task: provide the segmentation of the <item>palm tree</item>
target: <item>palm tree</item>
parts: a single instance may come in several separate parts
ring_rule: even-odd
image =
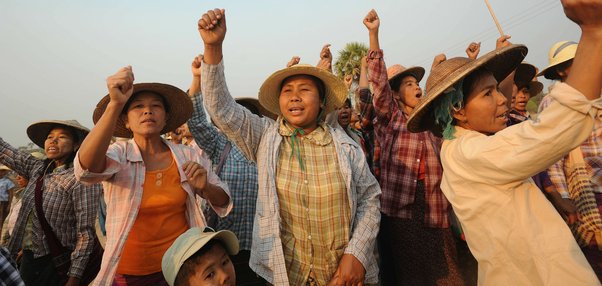
[[[335,74],[342,79],[349,74],[353,75],[354,81],[358,81],[359,77],[361,62],[361,58],[366,55],[368,51],[368,47],[364,44],[359,42],[351,42],[346,45],[344,49],[339,51],[338,58],[334,65],[335,70]]]

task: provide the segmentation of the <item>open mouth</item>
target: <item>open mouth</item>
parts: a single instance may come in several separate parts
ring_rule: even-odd
[[[51,147],[47,148],[46,152],[48,153],[57,152],[58,150],[58,148],[54,147]]]
[[[288,110],[290,114],[295,115],[301,114],[303,112],[304,108],[300,107],[291,107],[293,108],[289,108]]]
[[[144,124],[145,123],[156,123],[156,121],[152,119],[146,119],[141,122],[142,123]]]

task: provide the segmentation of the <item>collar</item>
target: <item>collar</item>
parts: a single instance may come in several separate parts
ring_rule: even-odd
[[[328,130],[327,126],[326,126],[325,122],[321,122],[314,131],[308,134],[303,135],[304,140],[308,140],[312,143],[319,146],[325,146],[329,144],[333,141],[332,136]],[[278,118],[279,127],[278,131],[281,136],[287,137],[291,137],[294,133],[295,129],[282,118]]]

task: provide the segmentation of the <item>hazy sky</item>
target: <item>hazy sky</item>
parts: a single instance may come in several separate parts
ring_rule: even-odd
[[[166,1],[152,0],[142,1],[90,0],[82,1],[0,0],[0,137],[17,147],[29,143],[25,130],[33,122],[45,119],[76,119],[88,127],[92,127],[92,112],[99,99],[107,93],[105,79],[125,65],[132,65],[137,82],[162,82],[172,84],[186,90],[190,81],[190,63],[195,55],[202,52],[203,46],[197,31],[197,20],[206,10],[218,7],[226,9],[228,30],[224,44],[224,60],[229,88],[235,97],[249,96],[256,97],[260,85],[271,73],[283,67],[293,55],[300,56],[302,63],[316,64],[322,44],[330,43],[336,61],[338,52],[347,42],[358,41],[368,44],[368,33],[361,20],[371,8],[377,9],[381,20],[380,39],[387,64],[422,65],[428,70],[434,55],[444,52],[448,57],[465,55],[464,50],[470,41],[482,42],[481,53],[494,49],[498,33],[483,0],[335,1],[331,0],[309,1]],[[546,66],[548,50],[554,42],[565,40],[579,41],[579,28],[564,16],[559,0],[490,0],[505,33],[512,35],[511,42],[527,44],[530,51],[526,60],[542,68]]]

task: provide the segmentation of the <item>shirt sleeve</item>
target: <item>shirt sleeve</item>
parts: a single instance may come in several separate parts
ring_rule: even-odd
[[[82,168],[79,159],[79,150],[74,161],[74,171],[76,179],[81,182],[85,184],[95,184],[104,181],[108,180],[114,176],[121,168],[122,164],[125,159],[120,155],[124,153],[123,146],[116,142],[110,145],[107,151],[106,158],[105,163],[106,161],[105,170],[100,173],[91,172]]]
[[[223,146],[227,143],[227,138],[221,133],[218,130],[212,123],[210,123],[205,112],[203,104],[203,96],[201,92],[197,92],[191,99],[193,104],[193,112],[191,118],[188,122],[188,126],[194,138],[196,144],[204,151],[213,162],[218,162]]]
[[[25,152],[22,152],[12,146],[0,138],[0,163],[1,163],[7,166],[18,174],[25,176],[29,178],[33,177],[32,172],[36,171],[38,165],[43,164],[42,160],[37,159],[30,154]]]
[[[256,162],[256,153],[265,129],[274,121],[265,117],[261,118],[235,102],[228,90],[225,80],[223,60],[218,64],[213,66],[202,62],[202,88],[206,107],[208,112],[218,128],[236,145],[249,160]]]
[[[95,240],[96,232],[95,223],[98,210],[100,196],[102,188],[101,184],[88,185],[84,185],[80,183],[76,183],[75,187],[72,191],[72,202],[74,206],[74,211],[77,218],[76,222],[77,234],[77,241],[74,249],[71,255],[71,266],[67,276],[81,278],[86,267],[93,249]]]
[[[229,199],[228,204],[224,207],[215,206],[207,200],[204,200],[209,204],[210,204],[213,209],[217,215],[221,217],[225,217],[229,214],[233,207],[233,202],[231,194],[229,189],[226,183],[222,182],[218,176],[213,172],[212,167],[212,163],[204,152],[200,153],[193,153],[197,156],[196,161],[207,170],[207,181],[212,184],[221,188],[225,192]]]
[[[393,100],[393,94],[388,82],[386,67],[383,58],[383,50],[369,50],[367,59],[368,69],[368,78],[373,90],[373,102],[375,114],[381,122],[387,124],[390,120],[393,113],[397,106]]]
[[[570,151],[580,145],[592,132],[594,121],[601,113],[602,99],[591,101],[587,100],[581,93],[567,84],[562,83],[555,85],[549,96],[554,99],[546,109],[542,111],[537,121],[528,121],[509,127],[490,136],[475,132],[471,134],[454,139],[459,141],[453,143],[453,150],[445,152],[448,160],[463,170],[462,175],[471,180],[488,184],[506,184],[524,180],[545,169],[562,158]]]

